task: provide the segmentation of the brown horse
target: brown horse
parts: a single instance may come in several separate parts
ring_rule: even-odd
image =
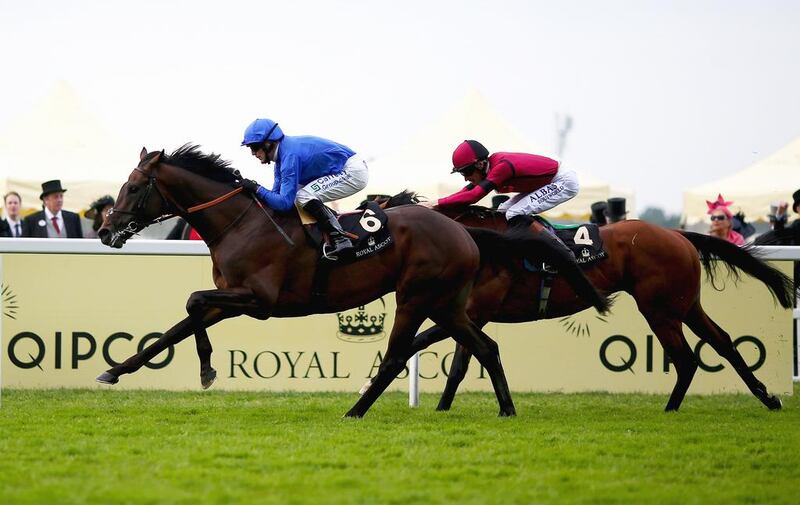
[[[699,337],[730,363],[753,394],[770,409],[781,409],[781,399],[768,394],[766,387],[754,376],[733,344],[729,335],[704,312],[700,302],[701,261],[712,282],[716,271],[712,260],[721,260],[737,278],[740,270],[762,281],[785,309],[792,307],[794,296],[791,279],[754,256],[749,248],[741,248],[726,241],[700,234],[668,229],[636,220],[629,220],[602,227],[599,232],[608,257],[583,270],[597,288],[608,293],[622,291],[630,294],[676,368],[677,380],[666,407],[667,412],[678,409],[698,367],[694,353],[684,337],[682,326],[683,322]],[[542,274],[530,272],[518,262],[514,264],[484,264],[478,275],[467,308],[468,316],[481,328],[489,322],[524,322],[570,315],[586,308],[586,304],[577,298],[569,286],[556,275],[544,317],[539,314],[538,298]],[[507,221],[501,213],[482,207],[473,206],[459,209],[434,208],[465,226],[475,226],[501,231],[507,229]],[[437,408],[444,411],[450,408],[459,384],[465,376],[470,358],[469,350],[457,345],[446,386]],[[446,329],[435,326],[417,336],[409,356],[449,336]],[[388,200],[386,208],[415,202],[414,193],[404,192]]]
[[[263,208],[255,198],[238,187],[240,176],[216,155],[205,155],[195,146],[185,145],[170,155],[142,150],[139,163],[120,190],[117,202],[98,233],[104,245],[121,248],[129,237],[148,225],[170,215],[180,215],[204,237],[209,246],[216,289],[192,293],[187,304],[188,317],[165,332],[162,337],[141,352],[98,376],[99,383],[115,384],[123,374],[134,372],[163,350],[194,334],[201,363],[201,383],[207,388],[217,376],[210,364],[211,348],[206,329],[221,320],[245,314],[258,319],[335,312],[362,305],[396,290],[397,310],[385,357],[379,368],[385,378],[374,385],[375,392],[362,396],[347,415],[360,418],[402,369],[412,341],[421,323],[428,317],[476,355],[491,377],[502,415],[516,414],[495,343],[468,319],[465,305],[482,258],[505,255],[511,247],[554,260],[570,274],[575,287],[603,312],[608,304],[591,286],[574,261],[547,241],[531,236],[507,236],[484,230],[468,230],[442,215],[417,206],[406,206],[390,211],[389,227],[395,243],[384,252],[359,261],[326,268],[329,282],[323,294],[315,293],[315,274],[319,268],[318,251],[307,242],[297,212],[279,213]]]

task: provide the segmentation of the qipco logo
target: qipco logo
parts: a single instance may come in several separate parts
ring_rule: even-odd
[[[147,345],[161,337],[162,333],[155,332],[149,333],[138,339],[126,332],[116,332],[104,339],[101,344],[89,332],[72,332],[70,336],[62,336],[62,332],[55,332],[53,340],[48,343],[38,334],[28,331],[18,333],[9,341],[7,350],[9,359],[13,365],[22,369],[43,368],[51,365],[56,369],[78,369],[80,362],[90,360],[99,352],[107,365],[116,366],[129,356],[144,349]],[[174,347],[169,347],[164,358],[159,361],[150,361],[144,365],[152,369],[160,369],[165,367],[172,361],[174,354]]]
[[[631,339],[623,335],[613,335],[604,340],[599,349],[599,357],[603,366],[609,370],[615,372],[632,371],[637,361],[644,360],[644,367],[646,372],[654,372],[654,357],[653,335],[646,335],[645,348],[642,353]],[[757,337],[746,335],[733,340],[733,346],[740,351],[745,350],[749,351],[755,348],[756,357],[753,363],[748,365],[749,371],[755,371],[762,367],[766,360],[766,347]],[[715,354],[716,363],[708,363],[701,353],[706,342],[698,341],[694,348],[694,355],[697,361],[699,368],[707,372],[719,372],[725,368],[719,356]],[[661,367],[664,372],[669,372],[671,361],[665,352],[661,348]]]

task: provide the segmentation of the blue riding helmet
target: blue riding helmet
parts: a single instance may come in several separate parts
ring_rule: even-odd
[[[276,122],[269,119],[256,119],[245,129],[244,138],[241,145],[243,146],[251,144],[260,143],[267,141],[280,141],[284,136],[283,132]]]

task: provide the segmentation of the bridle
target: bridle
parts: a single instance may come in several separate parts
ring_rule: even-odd
[[[130,211],[112,207],[107,214],[108,218],[115,213],[134,216],[125,228],[114,233],[120,235],[126,239],[149,226],[172,218],[179,214],[190,214],[217,205],[241,192],[243,188],[239,187],[213,200],[184,209],[176,203],[170,202],[158,188],[156,174],[145,172],[140,166],[133,169],[148,178],[147,184]],[[166,212],[150,221],[143,215],[152,194],[157,194],[160,198]],[[240,219],[249,210],[249,206],[244,212],[225,228],[221,234],[213,240],[215,241]]]
[[[133,218],[124,229],[120,230],[114,233],[123,235],[126,239],[148,226],[152,224],[164,221],[175,216],[177,212],[167,212],[152,220],[148,220],[143,215],[148,203],[150,196],[155,192],[161,199],[164,209],[169,210],[175,208],[181,209],[176,204],[172,204],[163,194],[156,184],[157,180],[155,175],[146,173],[143,169],[137,167],[133,169],[148,178],[147,184],[139,196],[131,211],[120,209],[112,206],[107,215],[109,217],[116,213],[133,216]]]
[[[119,209],[112,207],[107,214],[108,218],[115,213],[130,215],[134,217],[125,228],[114,232],[112,240],[120,236],[126,240],[146,227],[172,218],[179,214],[191,214],[217,205],[242,192],[244,188],[240,186],[225,194],[212,200],[184,209],[176,203],[171,202],[166,198],[158,187],[155,174],[149,174],[139,167],[133,169],[148,178],[148,182],[144,190],[138,198],[131,211]],[[278,230],[284,239],[293,247],[293,242],[286,233],[272,218],[266,211],[256,197],[252,195],[251,203],[215,237],[205,241],[209,246],[217,241],[238,223],[250,209],[254,203],[258,204],[272,223]],[[160,197],[164,208],[167,212],[149,221],[143,215],[150,197],[155,192]],[[237,170],[236,175],[240,177]]]

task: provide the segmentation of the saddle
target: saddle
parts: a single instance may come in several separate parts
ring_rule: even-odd
[[[394,242],[388,226],[388,216],[375,202],[368,202],[363,210],[341,214],[337,217],[343,229],[353,241],[354,247],[339,256],[336,264],[352,263],[379,253],[389,247]],[[322,250],[325,241],[325,237],[320,229],[316,224],[316,220],[307,213],[298,208],[307,238],[314,248],[319,251],[320,259],[323,257]]]

